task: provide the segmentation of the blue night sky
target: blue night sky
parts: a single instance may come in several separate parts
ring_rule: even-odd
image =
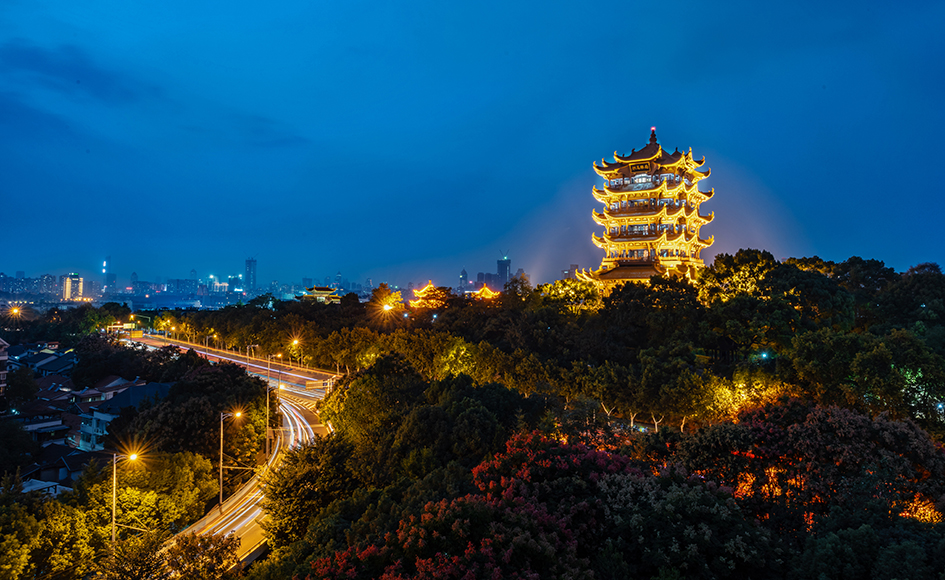
[[[333,275],[403,284],[428,280],[453,287],[461,270],[494,272],[502,252],[539,282],[553,280],[571,263],[597,268],[603,253],[592,244],[595,175],[591,163],[645,146],[652,125],[665,149],[691,149],[711,168],[716,197],[701,208],[717,218],[701,232],[716,239],[704,258],[746,247],[766,248],[779,258],[816,255],[839,262],[853,255],[881,259],[899,271],[926,260],[943,263],[940,220],[945,208],[941,189],[945,70],[945,2],[853,2],[437,2],[285,1],[272,3],[233,1],[1,0],[0,13],[0,272],[33,275],[77,271],[91,277],[107,255],[121,282],[134,270],[144,280],[241,273],[245,257],[257,256],[259,284]]]

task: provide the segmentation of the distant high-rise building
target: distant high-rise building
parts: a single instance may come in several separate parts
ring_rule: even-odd
[[[312,278],[303,277],[302,280],[302,284],[306,289],[314,287],[314,283]]]
[[[505,255],[503,259],[497,260],[497,276],[496,283],[501,286],[499,289],[503,288],[510,278],[511,260]]]
[[[466,270],[462,269],[459,280],[460,283],[459,286],[463,291],[467,290],[469,285],[468,274]]]
[[[70,300],[80,298],[83,296],[83,278],[77,273],[71,273],[64,276],[63,281],[63,299]]]
[[[577,279],[577,272],[579,269],[579,264],[570,264],[570,268],[566,270],[562,270],[562,279]]]
[[[55,276],[49,274],[45,274],[40,277],[39,289],[40,293],[47,295],[57,295],[59,287]]]
[[[170,294],[189,295],[196,294],[198,291],[198,281],[189,279],[168,279],[165,284],[165,291]]]
[[[254,292],[256,289],[256,274],[257,262],[255,258],[248,258],[245,262],[245,274],[243,281],[244,289],[249,292]]]
[[[113,290],[113,286],[115,279],[114,275],[111,276],[111,283],[109,282],[109,278],[108,265],[111,260],[110,255],[103,261],[102,268],[102,288],[103,292],[108,292]]]
[[[195,269],[192,269],[190,272],[190,279],[196,281],[197,279],[197,273]]]
[[[139,278],[137,273],[136,272],[132,272],[130,276],[130,282],[133,284],[139,281]]]

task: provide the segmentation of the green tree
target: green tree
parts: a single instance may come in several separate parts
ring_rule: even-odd
[[[39,531],[37,535],[37,542],[31,552],[30,557],[34,574],[40,577],[47,575],[63,578],[81,579],[85,577],[91,569],[95,554],[92,544],[93,537],[86,520],[86,515],[81,510],[65,505],[53,498],[43,503],[39,513]]]
[[[604,475],[599,483],[599,497],[604,507],[603,541],[598,545],[597,566],[606,570],[621,570],[621,577],[654,578],[664,570],[678,570],[684,578],[703,579],[774,577],[778,573],[783,556],[770,532],[757,525],[744,515],[728,492],[698,476],[690,476],[678,468],[669,468],[656,476],[631,473]]]
[[[717,301],[726,301],[740,295],[759,297],[764,293],[762,281],[767,274],[779,264],[772,254],[763,250],[741,249],[734,256],[722,253],[716,256],[712,265],[701,270],[698,280],[699,298],[702,303],[707,305]]]
[[[302,539],[312,518],[333,501],[346,497],[361,485],[347,465],[352,456],[354,447],[340,435],[335,433],[314,440],[300,447],[286,452],[279,470],[271,471],[265,479],[266,491],[263,507],[267,515],[264,525],[271,547],[281,547]]]
[[[100,555],[94,565],[94,571],[99,575],[95,578],[106,580],[163,580],[171,578],[171,573],[165,565],[165,560],[161,552],[169,537],[167,532],[157,531],[144,533],[126,538],[116,544],[114,556],[108,555]]]
[[[537,289],[541,295],[543,304],[574,315],[584,311],[596,311],[601,305],[601,296],[595,284],[588,282],[571,279],[562,279],[549,284],[540,285]]]
[[[23,499],[22,486],[19,477],[7,474],[0,479],[0,578],[7,578],[14,580],[27,577],[30,572],[30,554],[39,542],[38,533],[40,529],[38,521],[20,501]]]
[[[860,330],[867,330],[881,320],[878,305],[880,295],[891,285],[902,277],[891,268],[887,267],[882,261],[871,259],[865,260],[857,256],[853,256],[847,260],[836,265],[833,269],[835,281],[854,296],[856,328]]]
[[[179,536],[166,551],[166,564],[173,577],[183,580],[228,580],[240,576],[240,564],[236,554],[241,540],[234,535],[224,536],[208,535],[204,536],[190,533]]]

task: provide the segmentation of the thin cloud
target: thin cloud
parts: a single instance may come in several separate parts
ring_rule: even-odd
[[[53,48],[45,48],[30,43],[23,39],[15,39],[0,46],[0,72],[7,78],[7,82],[16,82],[21,85],[39,87],[54,91],[69,97],[89,97],[111,104],[125,104],[161,96],[161,90],[157,87],[120,71],[110,69],[97,63],[82,49],[73,45],[63,45]]]

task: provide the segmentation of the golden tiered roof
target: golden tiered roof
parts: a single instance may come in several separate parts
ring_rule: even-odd
[[[340,303],[341,297],[336,294],[337,289],[330,287],[324,287],[314,286],[314,287],[306,289],[307,294],[302,294],[299,298],[303,300],[314,300],[321,303],[331,304]]]
[[[413,289],[416,300],[409,300],[409,305],[413,308],[440,308],[445,305],[445,301],[430,280],[427,285],[419,289]]]
[[[469,297],[470,296],[476,299],[482,299],[489,300],[494,298],[501,293],[493,291],[484,285],[478,291],[469,293]]]
[[[698,183],[710,175],[710,169],[700,170],[706,159],[694,160],[692,152],[664,151],[658,141],[653,127],[648,145],[623,157],[615,152],[613,162],[602,160],[600,165],[594,164],[594,171],[606,180],[603,188],[593,187],[593,197],[605,206],[602,212],[592,211],[592,219],[605,229],[602,235],[592,234],[592,242],[606,252],[599,270],[577,272],[580,279],[597,283],[604,292],[623,281],[646,281],[654,274],[670,274],[693,278],[704,265],[699,252],[713,243],[713,238],[704,239],[699,236],[700,227],[713,221],[714,214],[703,215],[699,213],[699,204],[713,197],[715,190],[699,191]]]

